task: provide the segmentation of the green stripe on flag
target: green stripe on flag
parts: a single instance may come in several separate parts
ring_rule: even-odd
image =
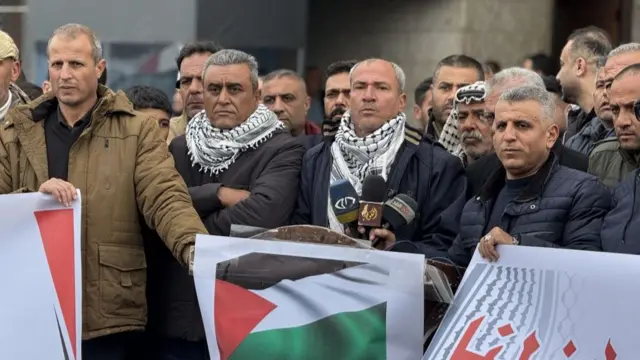
[[[229,360],[327,360],[386,360],[386,302],[361,311],[338,313],[299,327],[268,330],[249,334],[233,353]]]

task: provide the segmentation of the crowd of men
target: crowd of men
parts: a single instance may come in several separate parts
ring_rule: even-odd
[[[159,90],[142,85],[117,93],[102,84],[107,69],[98,36],[87,26],[70,23],[55,30],[48,43],[49,76],[40,95],[31,98],[16,85],[21,72],[18,48],[7,34],[0,33],[0,173],[0,194],[41,191],[68,205],[76,199],[76,189],[82,192],[83,354],[84,359],[208,359],[207,345],[189,266],[196,234],[229,235],[232,224],[272,228],[293,224],[311,224],[372,241],[379,250],[418,253],[466,266],[477,248],[485,259],[498,260],[497,245],[530,246],[640,254],[640,242],[633,236],[640,227],[640,213],[636,194],[640,179],[640,43],[623,44],[613,49],[607,33],[593,27],[578,30],[567,39],[556,80],[523,68],[493,69],[466,55],[450,55],[439,62],[431,77],[416,87],[413,119],[406,119],[406,78],[401,66],[383,59],[345,60],[329,65],[320,97],[298,73],[283,68],[259,78],[257,60],[249,54],[204,41],[186,44],[178,56],[177,96],[171,100]],[[403,193],[417,202],[416,219],[400,228],[364,228],[343,223],[335,213],[329,197],[331,185],[345,179],[360,196],[370,175],[384,178],[383,201]],[[325,114],[319,123],[310,114]]]

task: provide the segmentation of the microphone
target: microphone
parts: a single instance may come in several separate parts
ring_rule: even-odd
[[[344,179],[340,179],[332,184],[329,187],[331,207],[339,222],[348,226],[353,237],[358,235],[356,223],[358,217],[360,200],[356,191],[348,180]]]
[[[383,213],[383,217],[385,221],[384,227],[393,230],[411,223],[415,218],[418,206],[417,202],[406,194],[398,194],[397,196],[389,200],[384,204]]]
[[[418,206],[417,202],[412,198],[405,194],[398,194],[397,196],[385,202],[383,209],[383,215],[384,223],[382,228],[393,231],[411,223],[415,219]],[[377,247],[381,240],[377,238],[372,242],[372,247]]]
[[[386,183],[383,177],[376,175],[369,175],[364,180],[360,202],[358,220],[358,225],[366,227],[366,239],[369,240],[369,232],[371,228],[376,228],[381,227],[382,221],[383,203],[386,191]]]

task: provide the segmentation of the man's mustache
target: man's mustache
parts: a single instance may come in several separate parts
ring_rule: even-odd
[[[473,130],[471,131],[467,131],[463,132],[461,136],[461,140],[463,141],[467,139],[472,139],[480,141],[482,141],[484,140],[484,136],[477,130]]]

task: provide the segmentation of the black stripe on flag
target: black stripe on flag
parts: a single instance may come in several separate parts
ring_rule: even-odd
[[[250,253],[218,264],[217,271],[217,278],[237,285],[249,290],[259,290],[268,288],[283,280],[298,280],[307,277],[333,273],[338,271],[356,266],[364,265],[365,263],[327,259],[263,253]]]
[[[57,324],[59,332],[60,339],[62,347],[64,354],[64,359],[66,360],[70,360],[70,358],[66,348],[66,343],[65,345],[64,337],[62,331],[62,327],[61,327],[57,312],[56,311],[54,307],[54,313],[56,317]]]

